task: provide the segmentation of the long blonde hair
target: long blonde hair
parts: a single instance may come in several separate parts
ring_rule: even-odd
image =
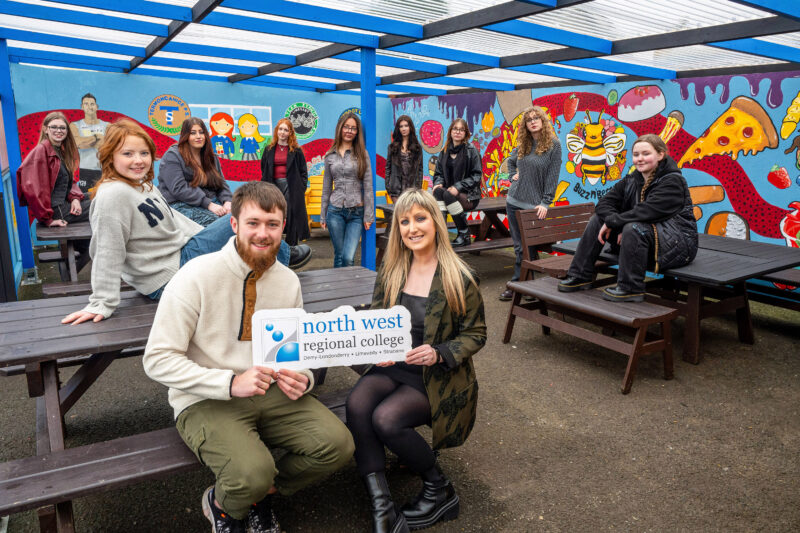
[[[98,150],[98,159],[101,165],[102,171],[101,177],[97,182],[90,197],[94,198],[101,184],[108,181],[119,180],[135,188],[140,188],[143,192],[146,187],[149,191],[153,187],[152,182],[154,178],[154,162],[156,154],[156,148],[152,139],[139,124],[129,119],[121,119],[107,127],[103,142]],[[140,182],[129,179],[119,174],[113,166],[113,157],[115,152],[121,148],[127,136],[133,136],[141,138],[148,147],[151,155],[151,163],[145,179]]]
[[[436,255],[446,299],[449,307],[459,315],[465,315],[467,311],[466,307],[464,278],[477,287],[477,283],[471,270],[463,260],[455,253],[450,244],[446,223],[432,194],[420,189],[409,189],[401,194],[396,202],[385,256],[383,263],[384,303],[387,308],[395,305],[406,281],[414,254],[402,242],[399,225],[400,218],[404,216],[416,205],[426,211],[433,220],[436,232],[435,239]]]
[[[76,142],[70,127],[70,123],[62,112],[55,111],[47,114],[43,121],[40,132],[39,144],[46,140],[49,144],[49,138],[47,135],[47,130],[50,124],[54,120],[62,120],[67,128],[65,137],[60,147],[52,146],[59,154],[69,174],[71,179],[74,175],[75,170],[78,166],[79,154]]]
[[[517,143],[518,157],[524,157],[531,152],[534,141],[536,145],[535,154],[540,155],[550,150],[557,138],[552,124],[546,112],[540,106],[531,106],[524,110],[517,129]],[[540,117],[542,123],[542,127],[537,133],[533,134],[528,130],[526,122],[530,116]]]

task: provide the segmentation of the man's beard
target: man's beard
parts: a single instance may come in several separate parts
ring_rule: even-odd
[[[236,248],[238,253],[244,262],[256,273],[262,273],[272,266],[276,260],[279,248],[278,246],[273,245],[261,252],[254,252],[250,246],[250,242],[241,242],[237,235],[236,242]]]

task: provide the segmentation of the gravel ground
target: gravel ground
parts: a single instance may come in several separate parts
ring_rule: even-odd
[[[481,388],[476,427],[465,446],[442,452],[441,463],[462,498],[460,519],[431,528],[435,532],[726,531],[798,531],[800,527],[800,454],[800,357],[800,314],[752,303],[756,342],[754,347],[737,342],[735,316],[703,321],[703,360],[697,366],[681,361],[683,319],[673,329],[676,347],[675,380],[663,381],[659,354],[643,358],[629,396],[619,393],[626,357],[559,333],[544,337],[539,328],[518,320],[510,345],[500,343],[509,303],[496,300],[510,274],[513,252],[506,250],[465,257],[481,276],[489,331],[488,345],[474,358]],[[201,491],[214,480],[207,471],[198,471],[79,499],[74,504],[77,527],[80,532],[196,532],[210,529],[200,510]],[[172,422],[164,388],[145,377],[139,358],[116,361],[67,415],[68,447],[170,426]],[[286,532],[346,532],[370,530],[366,497],[352,463],[321,484],[277,501],[277,514]],[[0,461],[34,455],[34,401],[28,398],[24,376],[5,378],[0,389]],[[391,457],[387,476],[396,501],[403,502],[419,490],[419,481]],[[315,255],[305,270],[332,266],[331,245],[324,232],[316,230],[310,242]],[[350,387],[357,377],[351,370],[335,368],[320,392]],[[34,512],[11,516],[8,532],[36,532]],[[45,268],[42,275],[53,276],[52,268]]]

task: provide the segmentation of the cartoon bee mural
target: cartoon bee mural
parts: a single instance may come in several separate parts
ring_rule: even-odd
[[[597,122],[593,122],[590,113],[586,111],[587,123],[578,122],[566,138],[566,146],[569,152],[569,161],[567,165],[567,170],[581,178],[584,185],[588,177],[590,184],[596,184],[598,180],[604,185],[608,179],[614,180],[618,179],[625,162],[625,154],[624,149],[627,138],[622,127],[616,127],[613,120],[601,120],[604,110],[598,115]]]

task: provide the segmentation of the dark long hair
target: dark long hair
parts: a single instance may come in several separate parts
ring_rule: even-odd
[[[65,137],[60,147],[52,147],[60,154],[66,168],[71,178],[73,177],[75,171],[78,166],[79,154],[76,142],[70,127],[70,123],[62,112],[55,111],[47,114],[42,124],[40,132],[39,143],[46,140],[49,144],[49,138],[46,133],[50,123],[54,120],[59,120],[63,121],[67,128]]]
[[[183,122],[178,143],[178,150],[184,161],[194,172],[194,177],[190,185],[193,187],[206,187],[212,189],[218,189],[222,188],[223,182],[223,178],[217,170],[215,162],[216,157],[213,151],[208,130],[202,120],[196,117],[189,117]],[[195,158],[189,143],[189,139],[192,127],[197,125],[200,126],[205,137],[206,141],[200,151],[200,162]]]
[[[410,129],[408,139],[408,147],[409,152],[416,155],[421,152],[421,147],[417,137],[414,124],[411,118],[407,115],[401,115],[396,121],[394,130],[392,134],[392,141],[389,147],[389,154],[390,159],[400,153],[402,148],[403,138],[400,132],[400,126],[403,121],[407,122]]]
[[[356,136],[352,142],[352,155],[357,159],[358,178],[363,180],[365,172],[369,164],[368,158],[369,158],[365,145],[362,123],[358,115],[353,112],[346,112],[340,118],[336,126],[334,141],[330,149],[326,154],[327,155],[338,151],[343,141],[343,134],[342,130],[346,121],[352,118],[355,120],[358,130]]]
[[[449,127],[447,132],[447,136],[444,147],[444,151],[446,154],[452,144],[452,138],[451,136],[453,128],[457,125],[461,125],[465,131],[465,137],[461,144],[469,144],[469,140],[472,134],[467,123],[465,119],[461,118],[456,118]]]

